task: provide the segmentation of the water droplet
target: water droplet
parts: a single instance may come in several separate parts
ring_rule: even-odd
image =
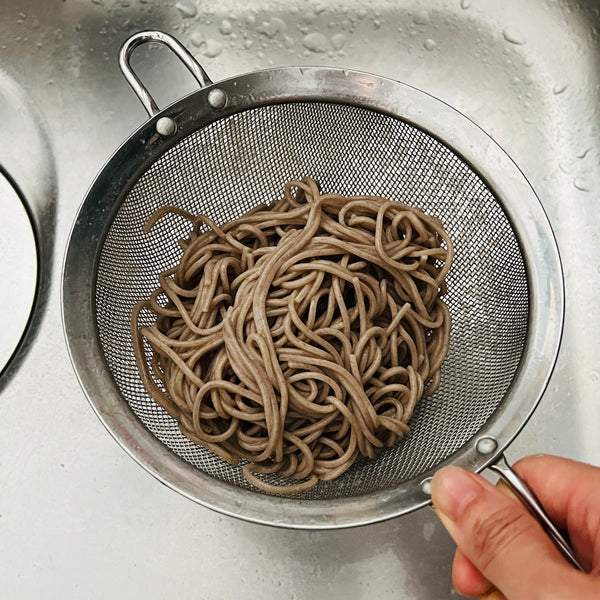
[[[197,7],[193,3],[185,1],[180,1],[175,4],[175,8],[179,11],[184,18],[194,18],[197,14]]]
[[[230,21],[226,19],[224,19],[221,23],[219,27],[219,30],[222,35],[228,35],[232,33],[233,27]]]
[[[274,38],[278,32],[284,33],[287,29],[287,25],[281,18],[273,17],[270,21],[266,21],[262,23],[258,29],[259,32],[265,35],[269,38]]]
[[[362,6],[358,9],[357,13],[357,17],[360,19],[364,19],[367,15],[367,8],[363,6]]]
[[[435,50],[437,46],[436,42],[432,39],[429,38],[424,41],[423,45],[426,50],[431,51]]]
[[[471,0],[461,0],[461,1],[460,5],[463,10],[466,10],[470,8],[471,6]]]
[[[347,39],[347,36],[343,33],[337,33],[332,36],[331,41],[334,48],[334,49],[339,50],[343,47]]]
[[[526,56],[523,60],[523,65],[527,67],[529,67],[533,66],[535,62],[533,57],[531,56]]]
[[[316,53],[323,53],[327,51],[329,46],[327,38],[321,33],[317,32],[313,32],[308,34],[303,37],[302,42],[303,46],[309,50]]]
[[[210,58],[214,58],[220,55],[222,51],[223,47],[221,42],[217,40],[213,39],[209,39],[202,43],[204,46],[203,55]]]
[[[581,191],[585,192],[590,191],[590,185],[586,178],[581,177],[577,177],[573,180],[573,184],[575,188]]]
[[[503,38],[508,42],[517,45],[525,45],[526,41],[520,32],[516,31],[511,28],[505,28],[502,32]]]
[[[246,17],[246,23],[249,25],[253,25],[256,23],[256,19],[254,15],[251,14]]]
[[[253,44],[253,41],[249,39],[247,39],[244,43],[244,47],[246,50],[250,49]]]
[[[195,31],[190,35],[191,42],[194,46],[199,47],[200,47],[203,41],[203,37],[201,32],[199,31]]]
[[[260,59],[264,58],[264,53],[263,51],[260,51],[257,53],[257,57]]]
[[[567,83],[558,83],[554,85],[553,90],[553,94],[558,95],[562,93],[567,89],[568,85]]]
[[[378,19],[374,19],[373,21],[373,25],[375,29],[380,29],[381,25],[381,21]]]
[[[435,531],[436,526],[435,521],[431,522],[428,522],[423,525],[423,535],[424,539],[428,542],[431,541],[433,535]]]
[[[429,20],[429,15],[427,11],[425,10],[418,10],[413,16],[413,22],[418,25],[424,25],[428,24]]]

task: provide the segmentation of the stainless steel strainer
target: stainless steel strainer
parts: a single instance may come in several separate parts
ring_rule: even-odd
[[[158,479],[191,499],[228,514],[258,522],[300,528],[327,528],[366,524],[399,515],[429,503],[428,484],[435,470],[450,462],[477,471],[491,465],[512,479],[513,475],[500,454],[529,418],[544,390],[557,355],[563,320],[563,281],[557,248],[549,223],[534,192],[519,169],[492,139],[460,113],[433,97],[401,83],[364,73],[324,68],[290,68],[261,71],[213,84],[189,53],[174,39],[161,32],[142,32],[128,39],[121,52],[121,69],[152,117],[119,148],[93,183],[74,223],[66,256],[63,283],[64,324],[73,363],[90,402],[109,431],[128,453]],[[336,481],[323,482],[300,497],[273,497],[249,487],[241,471],[183,437],[173,419],[147,396],[137,372],[128,328],[131,306],[157,288],[157,273],[178,262],[181,252],[176,239],[186,236],[188,225],[174,215],[163,219],[149,235],[141,228],[154,209],[169,203],[209,216],[219,224],[234,219],[255,205],[281,196],[283,182],[306,175],[317,178],[324,190],[348,194],[372,193],[417,205],[441,218],[456,245],[456,258],[448,280],[448,302],[453,320],[450,354],[443,366],[440,390],[416,406],[409,437],[374,460],[362,459]],[[130,52],[147,40],[168,44],[197,79],[202,89],[160,111],[129,65]]]

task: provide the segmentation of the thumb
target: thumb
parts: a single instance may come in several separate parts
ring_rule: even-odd
[[[583,576],[568,565],[538,523],[518,500],[503,493],[480,476],[456,467],[446,467],[436,473],[432,482],[432,499],[438,515],[457,545],[486,578],[496,586],[510,600],[531,600],[551,597],[556,599],[587,598],[588,585]]]

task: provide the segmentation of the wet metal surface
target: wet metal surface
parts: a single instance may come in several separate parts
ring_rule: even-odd
[[[121,43],[134,31],[156,28],[175,35],[190,49],[214,81],[262,67],[292,65],[324,65],[364,70],[397,79],[431,93],[458,109],[486,130],[515,160],[536,190],[554,228],[565,271],[566,293],[565,331],[556,369],[536,413],[506,454],[512,460],[534,452],[554,453],[600,464],[600,444],[597,429],[600,418],[600,206],[597,200],[600,189],[600,16],[597,2],[458,0],[354,2],[194,1],[91,0],[44,2],[4,0],[0,6],[0,98],[13,97],[13,103],[0,103],[0,164],[10,175],[27,201],[40,252],[39,300],[26,347],[11,373],[0,382],[0,584],[7,598],[59,597],[230,598],[452,599],[450,575],[453,545],[429,508],[385,523],[344,531],[287,531],[241,522],[204,509],[160,485],[120,450],[90,409],[68,359],[60,319],[60,268],[71,223],[91,181],[111,154],[147,116],[118,71],[117,56]],[[194,88],[193,78],[161,47],[136,51],[132,63],[161,108]]]

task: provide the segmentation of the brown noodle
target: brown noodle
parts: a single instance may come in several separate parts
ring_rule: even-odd
[[[178,422],[183,435],[234,465],[243,458],[245,479],[268,493],[296,493],[343,474],[360,455],[374,457],[378,448],[392,445],[409,431],[407,424],[419,399],[439,387],[441,366],[449,347],[450,315],[442,299],[454,248],[440,221],[400,202],[373,196],[321,195],[316,181],[307,178],[286,184],[284,198],[268,206],[262,205],[220,227],[204,215],[195,216],[177,207],[162,207],[151,216],[144,229],[148,232],[167,212],[182,215],[194,225],[188,239],[179,241],[184,253],[178,266],[159,274],[160,287],[132,309],[131,330],[138,369],[148,394]],[[258,476],[269,472],[303,481],[287,486],[269,484]],[[138,326],[140,312],[146,308],[157,315],[151,327]],[[151,360],[146,357],[144,338],[152,350]]]

